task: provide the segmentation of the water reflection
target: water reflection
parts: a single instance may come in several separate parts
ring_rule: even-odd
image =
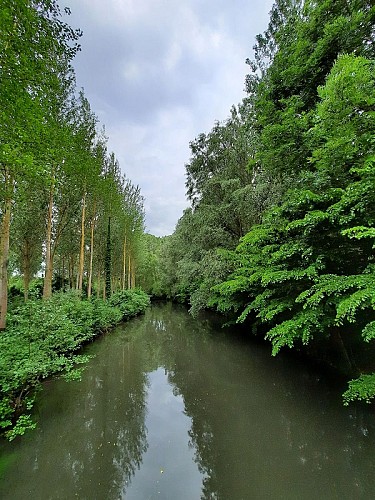
[[[81,383],[49,382],[41,398],[39,408],[40,428],[16,443],[4,446],[4,456],[14,461],[6,469],[0,484],[0,497],[6,499],[144,499],[148,498],[195,499],[332,499],[372,498],[375,490],[374,416],[368,407],[343,408],[340,398],[340,389],[311,368],[287,357],[271,358],[268,346],[248,343],[215,327],[210,319],[193,320],[183,309],[168,304],[151,308],[144,317],[137,319],[112,333],[89,348],[98,355],[90,364]]]
[[[168,498],[181,500],[199,498],[202,487],[202,477],[194,460],[194,452],[189,446],[188,435],[192,420],[184,414],[184,403],[182,397],[174,395],[165,370],[163,368],[159,368],[149,375],[150,385],[147,399],[148,409],[146,420],[149,447],[143,458],[142,467],[135,475],[126,491],[126,499],[161,498]]]
[[[147,382],[147,374],[134,367],[139,365],[141,354],[135,350],[131,352],[127,343],[111,345],[104,339],[100,346],[100,353],[90,365],[81,383],[65,383],[61,381],[48,384],[42,396],[39,408],[40,428],[13,446],[19,455],[14,463],[15,469],[8,471],[11,479],[5,476],[0,492],[1,498],[20,499],[66,499],[75,498],[90,499],[119,498],[119,493],[141,465],[143,455],[147,449],[147,433],[145,425]]]

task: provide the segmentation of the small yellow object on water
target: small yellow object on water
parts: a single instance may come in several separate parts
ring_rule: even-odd
[[[164,470],[162,469],[161,468],[160,473],[163,474]]]

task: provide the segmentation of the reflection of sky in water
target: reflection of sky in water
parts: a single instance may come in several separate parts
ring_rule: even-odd
[[[167,377],[162,367],[149,374],[150,385],[147,397],[147,412],[146,421],[148,448],[142,459],[143,463],[141,469],[136,471],[130,485],[124,485],[124,492],[126,489],[126,499],[151,499],[156,498],[186,500],[200,499],[202,484],[202,477],[194,460],[194,450],[189,447],[189,438],[188,433],[191,427],[191,419],[184,414],[184,403],[182,397],[173,395],[173,388],[168,382]]]
[[[244,342],[240,337],[211,328],[207,322],[192,319],[184,308],[160,304],[149,309],[143,317],[127,323],[88,347],[90,353],[98,354],[88,365],[80,382],[48,381],[39,397],[36,415],[39,421],[38,429],[11,443],[1,443],[0,470],[0,500],[119,500],[145,500],[152,499],[175,500],[218,499],[232,500],[265,499],[270,500],[375,499],[375,421],[372,407],[360,405],[343,408],[339,387],[330,385],[323,375],[304,362],[283,355],[271,359],[268,345]]]

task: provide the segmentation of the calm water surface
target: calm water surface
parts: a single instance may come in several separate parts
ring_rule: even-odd
[[[271,359],[269,346],[247,343],[232,333],[223,331],[207,319],[193,320],[184,309],[167,304],[153,306],[145,315],[128,323],[89,346],[88,353],[97,355],[88,365],[81,382],[54,381],[46,383],[37,407],[38,429],[11,443],[2,443],[0,498],[4,500],[86,499],[92,500],[135,499],[191,500],[200,499],[375,499],[375,416],[369,407],[342,407],[339,387],[312,368],[287,356]]]

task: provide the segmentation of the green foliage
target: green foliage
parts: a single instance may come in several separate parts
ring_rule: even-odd
[[[104,301],[100,299],[92,299],[91,302],[93,306],[94,318],[93,327],[95,331],[107,331],[121,321],[122,317],[122,314],[119,308],[111,306],[108,301]]]
[[[280,200],[282,194],[285,190],[285,179],[281,176],[271,176],[259,170],[253,156],[258,139],[251,125],[251,114],[245,102],[237,108],[233,107],[229,119],[222,123],[216,123],[210,134],[202,134],[194,141],[190,145],[192,155],[187,166],[187,192],[194,208],[185,211],[164,249],[162,257],[162,266],[165,270],[162,286],[166,296],[191,304],[191,312],[195,315],[203,309],[212,307],[215,302],[212,287],[227,276],[231,265],[222,252],[233,250],[241,238],[254,224],[259,223],[265,210]]]
[[[370,403],[375,396],[375,374],[366,374],[368,375],[363,375],[356,379],[349,382],[349,387],[347,391],[345,391],[343,395],[344,403],[346,406],[351,402],[357,400],[361,400]]]
[[[62,373],[67,380],[79,380],[83,368],[78,366],[87,363],[89,356],[76,353],[80,347],[89,341],[100,332],[106,331],[121,321],[143,312],[149,304],[149,297],[141,290],[131,290],[113,295],[109,302],[96,299],[92,301],[84,300],[74,291],[67,293],[55,293],[49,301],[31,300],[12,310],[9,316],[7,329],[0,337],[0,425],[6,432],[6,436],[10,439],[22,434],[29,428],[34,426],[28,413],[33,405],[35,388],[39,387],[40,381],[52,375]]]
[[[5,432],[5,436],[10,442],[18,436],[24,435],[27,430],[31,430],[36,428],[36,423],[32,421],[31,415],[27,414],[24,414],[19,416],[16,423],[13,428]]]
[[[140,256],[137,267],[137,282],[146,293],[154,297],[162,297],[165,295],[165,291],[162,286],[163,273],[162,264],[163,255],[168,237],[157,237],[150,234],[146,233],[141,236],[141,247]]]
[[[353,180],[349,177],[350,172],[357,167],[363,167],[363,153],[367,156],[373,151],[373,139],[375,132],[374,108],[375,102],[374,90],[375,82],[375,69],[374,62],[362,57],[355,57],[351,55],[341,55],[337,60],[324,86],[318,89],[321,100],[317,106],[314,127],[308,132],[316,146],[312,155],[312,160],[317,166],[320,172],[328,174],[333,184],[335,180],[342,186],[345,182]]]
[[[24,299],[35,298],[30,290],[30,282],[45,264],[43,296],[48,299],[52,292],[52,279],[61,286],[77,287],[81,292],[88,288],[90,297],[97,279],[97,288],[103,290],[106,286],[107,296],[118,287],[119,277],[125,282],[125,263],[121,262],[124,240],[127,247],[128,286],[133,288],[138,255],[138,240],[144,228],[143,199],[138,188],[122,175],[115,155],[107,151],[105,134],[97,131],[97,119],[82,91],[76,89],[74,72],[71,62],[79,48],[78,43],[81,32],[72,28],[66,23],[64,14],[69,14],[69,9],[61,9],[56,0],[24,1],[5,2],[1,10],[0,68],[6,76],[0,90],[0,253],[1,329],[5,328],[7,304],[7,278],[13,272],[22,275]],[[106,224],[111,217],[111,228]]]
[[[315,333],[323,331],[324,323],[324,316],[320,310],[303,310],[295,313],[292,319],[286,320],[272,328],[267,333],[266,338],[272,340],[272,354],[276,355],[283,346],[293,347],[297,340],[301,341],[304,345],[308,344],[313,337]]]
[[[257,158],[264,169],[278,175],[282,170],[292,174],[305,170],[314,145],[304,139],[315,118],[315,108],[319,98],[326,97],[318,93],[318,88],[322,86],[340,54],[353,54],[371,59],[375,56],[372,41],[375,16],[375,8],[369,0],[326,0],[321,2],[283,1],[279,0],[273,5],[269,27],[265,33],[257,37],[254,61],[248,61],[253,73],[247,78],[249,97],[255,108],[255,125],[260,132],[260,146],[257,152]],[[352,93],[352,87],[345,87],[341,100],[334,103],[344,111],[347,104],[346,97]],[[330,121],[340,120],[341,116],[339,111],[326,122],[326,130],[335,130]],[[358,78],[358,92],[354,91],[352,97],[360,94],[362,101],[366,94],[360,78]],[[343,135],[342,146],[349,145],[346,139],[347,133],[346,122],[342,121]],[[336,93],[340,92],[344,87],[336,86]],[[341,141],[336,136],[336,145]],[[325,125],[322,119],[322,130]]]
[[[149,306],[150,302],[150,298],[145,292],[140,289],[130,289],[117,292],[112,295],[109,300],[110,305],[119,309],[122,315],[122,320],[126,320],[139,314],[145,310]]]
[[[107,236],[106,242],[105,265],[104,263],[105,271],[105,288],[106,296],[110,298],[111,292],[111,264],[112,256],[111,233],[111,219],[112,218],[108,217]]]
[[[327,78],[325,86],[319,89],[320,100],[315,109],[314,125],[305,135],[305,140],[314,147],[309,161],[314,175],[301,174],[298,183],[303,184],[303,189],[290,189],[280,206],[273,208],[266,213],[260,225],[254,226],[242,240],[235,253],[230,254],[234,270],[229,280],[213,287],[218,311],[232,310],[237,313],[237,321],[242,322],[251,316],[253,328],[266,327],[266,338],[271,340],[274,355],[284,346],[292,347],[325,338],[333,332],[353,331],[353,325],[362,335],[363,341],[370,342],[374,337],[375,301],[375,287],[373,262],[375,207],[374,183],[375,179],[374,144],[375,121],[373,111],[375,92],[373,62],[361,57],[347,55],[339,57]],[[370,400],[375,394],[371,376],[366,375],[352,382],[345,396],[345,402],[356,398]]]

